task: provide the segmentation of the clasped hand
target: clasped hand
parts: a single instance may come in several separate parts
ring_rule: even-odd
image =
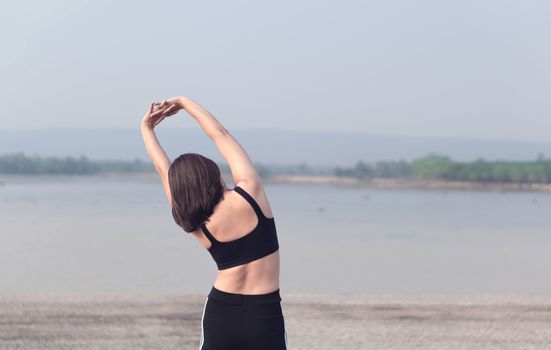
[[[171,116],[175,114],[180,110],[184,108],[181,102],[181,97],[174,97],[158,102],[151,102],[148,110],[144,116],[142,120],[142,124],[148,127],[153,128],[159,124],[163,120],[167,117]]]

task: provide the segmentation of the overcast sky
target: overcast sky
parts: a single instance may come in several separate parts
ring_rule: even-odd
[[[0,130],[51,127],[137,127],[150,100],[185,94],[206,107],[229,129],[256,127],[307,130],[332,130],[415,136],[430,135],[551,141],[551,3],[547,1],[323,1],[257,1],[3,1],[0,7],[0,36],[2,44],[0,90],[2,105]],[[160,127],[193,127],[194,121],[179,113]]]

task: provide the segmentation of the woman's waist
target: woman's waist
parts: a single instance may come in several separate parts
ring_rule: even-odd
[[[264,294],[273,292],[279,288],[279,274],[269,275],[265,275],[257,278],[253,278],[249,276],[243,278],[238,276],[234,276],[228,273],[219,273],[215,281],[213,286],[222,291],[225,291],[230,293],[247,294]]]
[[[237,271],[223,270],[218,272],[214,285],[217,289],[233,293],[246,294],[263,294],[272,292],[279,288],[279,269],[271,271],[249,271],[245,270]]]
[[[214,285],[218,289],[235,293],[246,294],[262,294],[274,291],[279,288],[279,259],[269,260],[262,259],[260,260],[227,269],[219,270]]]
[[[213,286],[210,291],[208,295],[209,299],[213,299],[227,304],[238,305],[255,305],[279,303],[281,302],[280,289],[278,288],[272,291],[264,293],[256,293],[252,294],[244,293],[236,293],[223,290],[219,289],[215,286]]]

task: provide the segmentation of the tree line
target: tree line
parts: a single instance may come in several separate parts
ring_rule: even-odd
[[[528,183],[551,183],[551,160],[547,159],[540,153],[534,161],[487,161],[481,158],[468,162],[457,162],[444,155],[433,154],[417,159],[412,162],[398,161],[381,161],[371,164],[360,161],[354,167],[346,168],[337,168],[334,174],[338,176],[351,176],[367,180],[375,178],[385,178],[423,180],[465,181],[484,182],[505,182]]]
[[[91,160],[87,157],[83,155],[79,157],[54,157],[28,156],[23,152],[18,152],[2,155],[0,155],[0,174],[15,174],[36,175],[45,174],[91,175],[109,172],[128,173],[154,172],[155,170],[150,161],[143,161],[138,158],[131,161],[119,160]],[[305,162],[295,165],[267,165],[262,163],[254,162],[259,174],[264,177],[277,174],[314,175],[334,175],[334,167],[324,166],[310,166]],[[230,170],[226,163],[217,163],[222,173],[229,173]]]
[[[52,157],[28,156],[21,152],[8,154],[0,156],[0,173],[9,174],[26,174],[30,175],[35,174],[56,174],[79,175],[95,174],[109,172],[145,172],[154,171],[152,164],[138,159],[131,161],[91,160],[87,156],[73,157]]]
[[[273,175],[316,175],[349,176],[367,180],[375,178],[437,180],[456,181],[496,182],[551,183],[551,160],[544,157],[541,153],[532,161],[487,161],[481,158],[468,162],[456,162],[446,156],[432,153],[421,158],[408,162],[402,160],[398,161],[380,161],[371,163],[359,161],[352,167],[312,166],[305,162],[287,165],[271,165],[259,163],[255,164],[261,176],[266,177]],[[132,173],[139,172],[155,172],[153,165],[137,158],[131,161],[115,160],[91,160],[85,156],[60,158],[54,157],[26,156],[23,152],[0,155],[0,173],[9,174],[72,174],[76,175],[95,174],[110,172]],[[222,172],[230,172],[226,163],[218,165]]]

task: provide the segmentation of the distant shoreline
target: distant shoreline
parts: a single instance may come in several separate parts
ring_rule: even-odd
[[[429,180],[408,180],[377,178],[370,180],[363,180],[353,177],[335,176],[276,175],[265,178],[265,183],[280,184],[322,185],[326,185],[352,187],[384,189],[411,189],[434,190],[470,190],[493,191],[528,191],[551,192],[551,184],[535,183],[482,182]]]

